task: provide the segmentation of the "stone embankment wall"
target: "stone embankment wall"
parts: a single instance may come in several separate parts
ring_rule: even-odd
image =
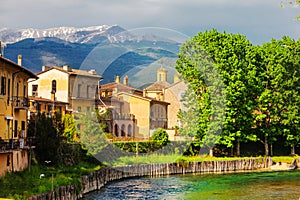
[[[253,159],[248,159],[225,161],[213,161],[191,162],[168,163],[152,164],[144,164],[132,165],[117,167],[106,168],[102,168],[98,171],[94,172],[87,176],[83,176],[81,182],[81,189],[79,193],[80,194],[76,194],[76,187],[75,185],[59,187],[54,192],[50,192],[45,194],[38,195],[28,198],[30,200],[53,200],[57,199],[62,200],[69,200],[78,199],[82,198],[84,194],[94,191],[98,190],[109,182],[126,178],[148,176],[152,177],[176,174],[197,173],[208,173],[229,172],[249,170],[253,170],[269,168],[272,164],[272,158],[255,158]]]
[[[295,164],[297,169],[300,169],[300,158],[296,158],[295,160],[294,158],[293,164]]]

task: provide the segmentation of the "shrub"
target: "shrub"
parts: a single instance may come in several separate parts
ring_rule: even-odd
[[[170,142],[166,130],[162,129],[163,128],[159,128],[155,130],[151,138],[153,142],[159,145],[159,146],[163,146],[169,143]]]

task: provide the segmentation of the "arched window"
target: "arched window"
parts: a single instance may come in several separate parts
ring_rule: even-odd
[[[56,93],[56,80],[52,80],[52,88],[51,92],[52,94]]]
[[[121,129],[121,136],[124,137],[125,137],[126,133],[125,135],[125,126],[126,125],[122,124]]]
[[[128,126],[128,135],[129,137],[133,136],[132,131],[132,125],[130,123]]]
[[[115,129],[114,127],[115,131],[114,129],[115,135],[117,138],[119,135],[118,130],[118,126],[119,125],[115,124]]]

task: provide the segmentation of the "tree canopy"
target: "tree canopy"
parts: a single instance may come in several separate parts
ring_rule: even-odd
[[[179,112],[179,117],[183,123],[180,132],[185,135],[194,136],[202,142],[202,147],[209,136],[217,136],[210,143],[221,144],[227,147],[236,147],[236,154],[240,155],[240,143],[245,143],[249,141],[261,141],[265,148],[265,154],[269,155],[269,148],[279,135],[287,138],[286,144],[294,147],[299,141],[299,55],[299,42],[284,36],[281,40],[273,40],[261,46],[255,46],[244,36],[240,34],[221,33],[214,29],[213,30],[199,33],[181,46],[178,60],[175,67],[190,88],[186,93],[184,99],[187,110]],[[226,113],[223,121],[222,108]],[[213,120],[217,117],[222,120]]]

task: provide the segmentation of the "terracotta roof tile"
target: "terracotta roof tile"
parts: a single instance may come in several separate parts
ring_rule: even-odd
[[[161,91],[163,89],[167,88],[171,86],[171,84],[165,81],[158,81],[160,82],[156,82],[146,88],[146,90],[151,91]]]

